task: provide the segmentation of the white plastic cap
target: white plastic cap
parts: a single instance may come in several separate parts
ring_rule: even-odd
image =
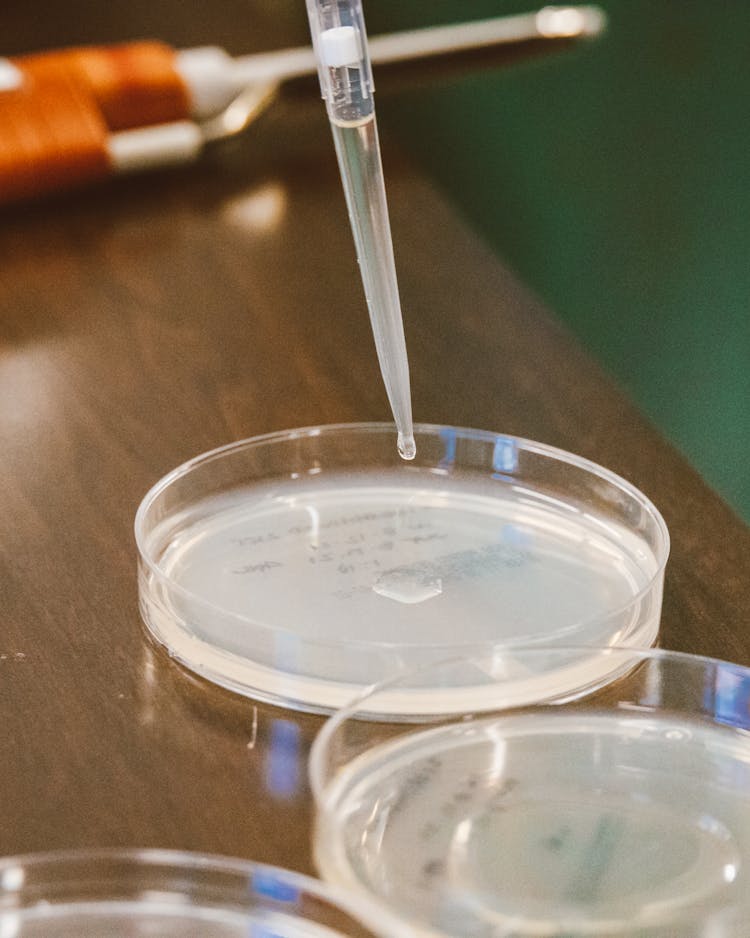
[[[230,104],[239,91],[235,77],[233,60],[222,48],[210,46],[184,50],[177,53],[175,60],[175,67],[190,91],[192,116],[199,120],[215,116]]]
[[[156,125],[113,134],[108,138],[107,146],[112,168],[117,172],[126,172],[179,164],[193,161],[200,153],[204,142],[200,128],[192,121],[179,121],[168,124]]]
[[[14,90],[22,86],[24,80],[22,72],[7,58],[0,58],[0,92]]]
[[[551,6],[541,9],[536,15],[536,24],[540,35],[546,38],[587,37],[593,37],[599,35],[604,29],[606,25],[606,15],[603,10],[593,6],[583,7],[557,7]]]
[[[331,121],[341,126],[358,124],[371,118],[374,111],[372,96],[374,89],[368,51],[361,0],[306,0],[321,89]]]
[[[341,26],[328,29],[320,33],[319,39],[321,56],[324,63],[327,67],[335,68],[347,66],[356,68],[359,64],[361,55],[359,45],[357,31],[353,26]]]

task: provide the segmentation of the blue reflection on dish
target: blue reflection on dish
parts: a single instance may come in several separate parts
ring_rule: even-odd
[[[517,442],[512,438],[500,436],[495,439],[492,467],[495,473],[504,474],[502,475],[515,473],[518,467],[518,451]]]
[[[300,730],[297,724],[288,720],[278,719],[272,722],[266,766],[266,785],[270,792],[277,797],[285,799],[293,798],[298,792],[300,784]]]
[[[299,898],[300,893],[299,889],[279,876],[271,870],[259,870],[252,873],[251,888],[253,894],[286,904],[296,903]],[[260,933],[265,935],[265,931]]]
[[[708,680],[704,692],[704,708],[712,714],[717,722],[744,729],[750,729],[750,673],[741,668],[722,664]]]
[[[438,464],[440,468],[451,468],[455,464],[457,445],[457,439],[455,430],[451,428],[441,428],[439,434],[444,446],[444,452]]]

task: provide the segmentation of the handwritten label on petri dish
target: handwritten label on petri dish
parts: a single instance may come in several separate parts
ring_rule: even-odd
[[[331,594],[342,601],[371,590],[379,595],[406,604],[420,603],[441,594],[445,586],[474,577],[492,576],[534,561],[528,552],[504,543],[492,543],[462,550],[452,550],[454,533],[446,523],[444,513],[419,506],[378,511],[354,512],[327,519],[233,537],[232,542],[236,547],[253,555],[252,560],[234,567],[232,571],[237,576],[261,576],[281,567],[299,564],[296,554],[301,542],[305,542],[306,561],[308,565],[347,583],[332,590]],[[293,544],[296,556],[281,557],[277,551],[288,550]],[[369,574],[369,580],[362,583],[362,574]]]

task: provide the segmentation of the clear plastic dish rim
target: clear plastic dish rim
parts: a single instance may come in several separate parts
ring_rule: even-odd
[[[471,661],[473,657],[459,655],[430,663],[420,668],[404,669],[385,681],[372,685],[360,693],[347,705],[328,718],[313,740],[308,760],[308,777],[315,808],[313,840],[313,854],[316,865],[325,882],[345,891],[360,920],[369,928],[378,923],[378,934],[386,934],[391,938],[415,938],[434,934],[434,938],[451,938],[447,933],[429,931],[429,926],[401,917],[352,877],[345,883],[327,879],[319,845],[321,827],[330,830],[330,822],[335,817],[339,786],[335,783],[325,784],[325,757],[331,741],[339,727],[349,720],[354,720],[361,726],[364,719],[356,716],[361,710],[366,714],[364,721],[373,722],[366,703],[368,699],[419,673]],[[700,670],[713,668],[750,678],[750,667],[723,659],[656,647],[602,646],[560,646],[548,648],[527,645],[514,648],[513,652],[519,654],[594,654],[623,656],[623,664],[612,679],[576,693],[563,694],[519,705],[525,710],[540,710],[581,701],[612,684],[616,679],[627,675],[645,661],[681,661]],[[407,723],[412,733],[429,732],[432,726],[466,719],[467,714],[446,714],[435,717],[430,723]],[[750,735],[750,728],[727,726],[727,730]],[[404,725],[405,721],[378,717],[375,721]],[[493,710],[475,710],[469,716],[485,717]],[[750,898],[736,912],[750,912]],[[518,709],[513,704],[503,707],[501,703],[495,711]],[[708,723],[717,722],[704,713]],[[498,650],[509,651],[506,646],[498,646]]]
[[[276,878],[282,885],[327,904],[362,925],[352,907],[333,885],[298,872],[259,862],[216,854],[157,848],[102,848],[65,849],[16,855],[0,858],[0,925],[7,916],[18,916],[46,901],[40,898],[34,906],[10,901],[16,896],[22,897],[26,877],[16,889],[8,885],[14,871],[47,870],[46,879],[41,878],[33,884],[38,888],[48,881],[50,887],[62,886],[74,891],[77,881],[72,878],[68,881],[71,869],[77,864],[90,863],[101,876],[101,894],[94,899],[87,895],[86,903],[94,905],[118,900],[117,890],[118,878],[112,875],[101,874],[101,864],[115,863],[147,877],[150,869],[182,875],[185,888],[200,887],[203,873],[229,874],[247,880],[257,875]],[[77,901],[66,894],[61,899],[46,903],[44,909],[53,917],[56,906],[65,907]],[[251,913],[254,907],[249,896],[245,905],[231,903],[234,911]],[[223,908],[220,902],[212,901],[212,907]],[[278,908],[283,911],[284,901],[278,900]],[[285,913],[294,919],[294,910]],[[199,896],[195,907],[202,907]],[[100,883],[92,876],[95,885]],[[144,891],[149,888],[144,881]]]
[[[394,452],[396,427],[390,422],[360,422],[314,426],[267,433],[226,444],[191,458],[166,474],[151,487],[143,498],[135,514],[134,531],[137,550],[150,575],[195,607],[211,612],[219,612],[228,619],[244,626],[267,630],[281,637],[297,638],[297,633],[292,629],[260,622],[217,606],[176,582],[164,572],[148,550],[145,517],[152,503],[175,482],[201,466],[243,449],[296,439],[310,438],[346,432],[387,433],[394,435]],[[420,423],[414,425],[414,436],[435,435],[447,431],[489,443],[501,440],[511,441],[524,450],[575,466],[624,491],[641,504],[655,523],[661,543],[661,551],[650,581],[624,603],[609,610],[605,615],[616,617],[641,601],[662,577],[670,553],[670,537],[665,521],[655,505],[637,487],[621,476],[592,461],[547,444],[497,432],[437,424]],[[455,640],[448,643],[436,643],[431,647],[445,650],[447,654],[468,654],[471,649],[478,650],[492,646],[486,643],[478,646],[476,642]],[[540,644],[580,631],[600,616],[592,616],[548,633],[538,640]],[[348,639],[345,646],[366,649],[410,649],[410,643],[378,642]],[[533,644],[528,640],[518,640],[522,646]],[[412,464],[403,463],[407,471]],[[515,647],[509,642],[506,647]]]

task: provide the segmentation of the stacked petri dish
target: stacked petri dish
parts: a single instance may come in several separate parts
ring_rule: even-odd
[[[316,860],[324,878],[344,890],[363,920],[382,936],[436,938],[615,938],[747,938],[750,911],[750,669],[724,662],[661,650],[600,649],[618,680],[575,701],[558,699],[516,706],[513,682],[496,668],[495,652],[428,666],[421,679],[449,688],[471,669],[491,679],[496,695],[476,711],[416,725],[371,722],[381,697],[412,684],[416,676],[405,674],[367,692],[329,721],[312,747],[311,776],[317,805]],[[514,649],[514,659],[522,673],[575,668],[592,649],[564,649]]]

